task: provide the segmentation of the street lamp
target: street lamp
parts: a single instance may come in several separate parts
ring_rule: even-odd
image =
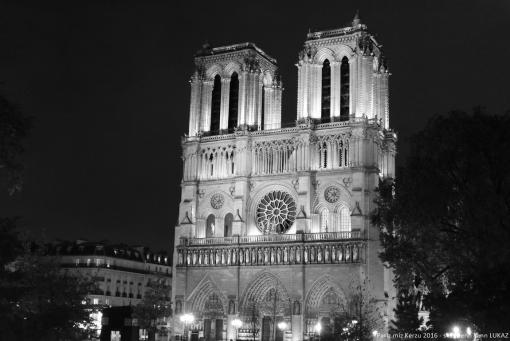
[[[242,321],[240,319],[236,318],[237,319],[234,319],[231,323],[234,328],[235,328],[236,332],[236,341],[237,341],[238,337],[238,330],[242,325]]]
[[[193,323],[194,319],[194,317],[192,314],[188,313],[187,314],[183,314],[180,316],[180,320],[183,324],[184,322],[184,328],[185,340],[189,339],[188,338],[188,329],[187,331],[188,324],[189,324]]]
[[[321,325],[319,321],[315,326],[315,329],[319,336],[319,341],[320,341],[321,333],[322,326]]]

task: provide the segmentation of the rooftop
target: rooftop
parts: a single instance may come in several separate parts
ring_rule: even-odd
[[[267,54],[261,49],[251,42],[240,43],[231,45],[216,47],[212,47],[208,44],[204,44],[200,50],[194,55],[197,57],[201,57],[220,54],[227,53],[244,50],[251,50],[255,51],[262,56],[272,63],[276,64],[276,59],[272,57]]]

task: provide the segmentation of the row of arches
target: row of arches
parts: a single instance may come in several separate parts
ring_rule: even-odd
[[[229,97],[228,106],[228,132],[231,133],[238,124],[238,112],[239,90],[239,75],[234,71],[230,77]],[[210,133],[219,133],[220,129],[220,125],[222,90],[222,81],[221,77],[218,73],[214,78],[211,102],[211,120]]]
[[[320,212],[320,232],[351,232],[351,218],[349,209],[345,206],[341,206],[338,212],[330,212],[328,208],[323,208]]]
[[[322,65],[321,98],[321,122],[329,122],[331,117],[331,100],[332,94],[331,92],[332,86],[331,82],[332,80],[330,60],[325,59]],[[343,57],[340,64],[340,117],[341,122],[349,119],[349,112],[350,72],[349,61],[347,57]]]
[[[207,217],[206,222],[206,238],[208,238],[217,237],[218,235],[216,232],[216,218],[214,214],[211,214]],[[227,213],[224,218],[224,223],[222,237],[231,237],[232,235],[233,215],[232,213]]]

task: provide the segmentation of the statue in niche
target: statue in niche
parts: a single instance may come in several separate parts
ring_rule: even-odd
[[[204,265],[208,265],[208,261],[209,259],[207,251],[204,255]]]
[[[330,256],[330,252],[329,247],[326,247],[325,252],[325,261],[328,262],[329,262],[330,258],[329,260]]]
[[[283,259],[284,263],[288,263],[288,248],[286,247],[284,247],[283,255]]]
[[[236,257],[237,253],[237,250],[233,250],[232,253],[232,264],[235,265],[237,264],[237,258],[236,260],[237,256]]]
[[[335,246],[332,246],[331,251],[331,261],[334,262],[335,262],[336,258],[336,250]]]
[[[192,261],[193,265],[197,264],[197,256],[196,252],[193,252]]]
[[[267,264],[269,260],[268,250],[266,247],[264,250],[264,264]]]
[[[293,306],[293,315],[300,315],[301,313],[301,306],[299,302],[300,301],[295,300]]]
[[[301,248],[299,247],[295,249],[295,255],[296,263],[301,263]]]
[[[202,251],[200,251],[198,255],[198,264],[200,265],[202,264],[203,256]]]
[[[180,314],[182,311],[182,303],[179,299],[178,301],[177,299],[175,307],[175,312],[176,314]]]
[[[277,264],[281,264],[282,260],[282,255],[281,250],[279,247],[277,250]]]
[[[271,264],[274,264],[275,262],[275,250],[272,248],[271,247],[270,254],[270,258]]]
[[[262,251],[259,247],[258,252],[258,263],[261,264],[263,263],[263,258]]]
[[[322,248],[319,247],[317,251],[317,260],[318,262],[322,262]]]
[[[338,262],[342,262],[343,260],[343,249],[340,247],[337,252],[338,254],[338,258],[337,256]]]
[[[316,252],[315,247],[311,247],[310,250],[310,262],[313,263],[315,262],[316,258],[315,259],[315,254]]]
[[[304,252],[304,262],[307,263],[308,263],[308,247],[305,247]]]
[[[178,264],[181,265],[183,264],[183,256],[182,251],[179,251],[178,256]]]
[[[231,300],[229,301],[228,314],[232,315],[235,314],[235,304],[234,300]]]
[[[191,256],[189,250],[187,253],[187,265],[191,265]]]
[[[244,254],[243,249],[240,249],[239,252],[239,262],[240,264],[244,264]]]
[[[227,265],[230,265],[231,263],[231,251],[229,248],[227,251]]]
[[[345,250],[345,260],[346,262],[350,261],[350,246],[347,246]]]
[[[252,255],[252,260],[251,264],[256,264],[257,262],[257,256],[256,251],[257,253],[256,249],[253,249],[250,251]],[[261,252],[262,251],[258,250],[258,259],[262,260],[261,259]]]
[[[353,248],[353,261],[357,261],[358,257],[358,249],[355,245]]]

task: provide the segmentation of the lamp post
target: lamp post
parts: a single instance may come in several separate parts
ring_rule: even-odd
[[[319,338],[319,341],[320,341],[321,333],[321,331],[322,327],[320,322],[319,322],[315,325],[315,329],[318,334]]]
[[[285,330],[286,330],[288,326],[286,322],[284,321],[282,321],[277,324],[277,325],[280,330],[281,330],[283,335],[283,339],[285,339]]]
[[[242,322],[239,318],[235,318],[237,319],[234,319],[231,323],[234,328],[235,328],[236,332],[236,341],[238,340],[238,329],[242,326]]]
[[[188,338],[188,329],[187,331],[188,324],[189,324],[193,323],[194,319],[194,317],[192,314],[188,313],[187,314],[183,314],[180,316],[180,320],[183,324],[184,322],[184,328],[185,340],[189,339]]]

